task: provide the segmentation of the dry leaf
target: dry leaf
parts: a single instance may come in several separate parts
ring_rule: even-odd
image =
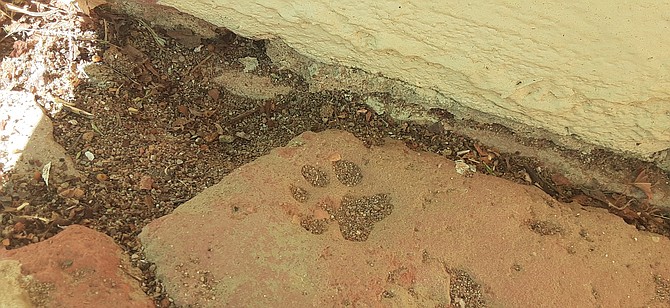
[[[100,173],[96,175],[96,179],[101,182],[105,182],[106,181],[109,179],[109,175],[108,177],[107,175],[103,173]]]
[[[151,176],[146,176],[146,175],[142,177],[139,184],[139,188],[143,190],[151,190],[154,182]]]
[[[144,67],[149,71],[155,76],[160,78],[160,74],[153,66],[149,61],[145,61],[147,62],[144,62]]]
[[[25,229],[25,224],[23,222],[19,221],[14,224],[13,229],[16,232],[23,232]]]
[[[149,57],[144,53],[138,49],[131,45],[127,45],[122,48],[121,52],[130,58],[131,61],[135,62],[135,64],[139,65],[143,64],[149,60]]]
[[[476,151],[479,156],[479,160],[482,162],[486,164],[490,164],[492,161],[496,156],[497,155],[493,153],[486,149],[482,149],[479,145],[475,143],[474,146]],[[475,159],[474,155],[472,158]]]
[[[166,31],[166,34],[176,40],[187,48],[192,49],[197,47],[201,44],[202,38],[201,36],[194,34],[192,30],[186,29],[179,29],[175,30],[170,30]]]
[[[204,116],[204,112],[202,112],[198,110],[195,108],[189,108],[190,113],[195,116],[197,117],[201,117]]]
[[[44,166],[42,170],[42,178],[44,181],[47,187],[49,186],[49,175],[51,166],[51,162],[50,162],[45,165]]]
[[[70,188],[60,192],[59,195],[60,196],[64,198],[69,198],[80,199],[84,196],[85,192],[80,188]]]
[[[564,176],[560,174],[557,173],[552,175],[551,178],[555,185],[560,186],[568,186],[572,184],[570,180]]]
[[[77,199],[81,199],[85,194],[84,190],[80,188],[76,188],[74,191],[74,198]]]
[[[215,142],[213,141],[218,140],[219,134],[215,132],[207,134],[204,137],[203,135],[203,139],[208,143]]]
[[[648,199],[648,200],[652,200],[653,198],[653,193],[651,189],[652,185],[651,183],[632,183],[631,185],[635,186],[643,192],[644,192]]]
[[[218,100],[220,96],[220,93],[218,89],[213,88],[213,89],[208,90],[208,96],[214,100]]]
[[[223,127],[219,124],[218,123],[214,123],[215,128],[216,126],[216,131],[219,135],[223,135],[225,131],[224,131]]]
[[[95,136],[95,132],[91,131],[89,131],[82,134],[82,139],[87,142],[91,142],[94,138]]]
[[[151,195],[145,195],[143,199],[144,204],[149,208],[152,208],[154,204],[154,203],[153,199]]]
[[[635,183],[642,182],[648,182],[648,175],[646,174],[646,170],[641,170],[634,181]]]
[[[176,119],[175,119],[172,124],[172,127],[182,127],[190,122],[192,122],[191,121],[185,118],[181,117]]]
[[[177,109],[182,115],[187,116],[189,115],[189,110],[187,106],[183,105],[179,105],[178,107],[177,105]]]
[[[649,181],[649,178],[645,170],[642,170],[638,175],[633,183],[629,183],[631,185],[638,188],[639,189],[647,196],[648,200],[652,200],[653,198],[652,185]]]
[[[104,0],[77,0],[79,7],[84,14],[89,15],[90,15],[91,10],[100,5],[106,4],[108,2]]]
[[[488,153],[484,150],[477,144],[475,142],[474,146],[479,156],[483,157],[487,156]]]

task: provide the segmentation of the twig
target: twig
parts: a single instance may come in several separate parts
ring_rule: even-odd
[[[656,214],[650,214],[651,216],[659,218],[666,220],[670,220],[670,217],[665,216]]]
[[[160,47],[164,47],[167,42],[167,40],[159,36],[147,23],[140,19],[139,22],[142,26],[148,30],[155,41]]]
[[[104,41],[108,41],[108,23],[106,19],[103,19],[104,31]]]
[[[12,16],[11,16],[6,12],[4,10],[0,10],[0,13],[6,17],[10,19],[13,19]],[[4,4],[7,4],[3,1],[0,1],[1,2]]]
[[[61,10],[56,9],[45,12],[32,12],[27,10],[23,8],[18,7],[10,3],[5,3],[5,6],[10,10],[27,15],[35,17],[42,17],[50,15],[58,12]]]
[[[69,111],[79,115],[81,115],[88,118],[93,118],[93,114],[73,106],[73,105],[62,99],[47,93],[46,98],[54,102],[62,105],[62,107]]]
[[[191,75],[192,72],[198,68],[207,61],[214,55],[212,54],[210,54],[201,61],[193,67],[187,72],[187,75]]]
[[[18,218],[32,219],[39,220],[45,223],[49,223],[52,221],[49,219],[40,217],[35,215],[35,216],[26,215],[22,215],[17,217],[20,217]]]
[[[104,136],[104,132],[103,134],[102,131],[97,127],[93,121],[91,121],[91,125],[93,130],[99,134],[103,136]]]
[[[141,87],[143,87],[144,86],[137,81],[130,77],[113,67],[109,65],[106,65],[110,68],[115,72],[121,76],[127,79],[137,85]]]
[[[617,206],[616,205],[612,203],[608,200],[607,201],[608,206],[609,206],[616,209],[621,211],[628,207],[631,202],[635,200],[633,199],[631,199],[622,206],[621,207]]]
[[[59,31],[40,29],[18,27],[11,30],[11,35],[21,32],[35,32],[48,35],[63,37],[69,37],[74,38],[80,40],[93,41],[97,40],[93,37],[86,37],[82,34],[75,34],[70,32],[64,31]]]
[[[92,39],[92,41],[98,43],[105,44],[109,45],[118,49],[123,49],[120,46],[110,42],[110,41],[98,39]]]
[[[254,108],[243,113],[225,122],[225,125],[231,125],[235,124],[252,115],[259,111],[260,107],[259,105],[258,107]]]
[[[68,104],[63,104],[62,106],[67,110],[73,113],[89,118],[93,118],[93,114]]]

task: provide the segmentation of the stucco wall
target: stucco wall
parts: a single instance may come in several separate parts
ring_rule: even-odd
[[[592,144],[634,153],[639,157],[649,158],[654,153],[670,148],[670,1],[649,1],[642,3],[619,0],[601,0],[578,2],[551,0],[542,2],[501,0],[490,3],[473,4],[469,1],[450,0],[442,1],[394,1],[322,0],[302,1],[280,0],[233,1],[229,0],[164,0],[159,2],[227,28],[243,36],[258,38],[280,38],[297,51],[320,61],[359,68],[437,91],[467,107],[503,118],[511,119],[561,135],[574,135]]]

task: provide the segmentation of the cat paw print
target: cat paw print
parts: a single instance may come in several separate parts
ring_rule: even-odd
[[[300,225],[306,230],[314,234],[321,234],[326,231],[336,222],[342,235],[346,240],[355,241],[366,241],[373,229],[375,224],[390,215],[393,209],[390,196],[384,192],[367,196],[355,196],[348,194],[341,197],[338,205],[331,197],[324,197],[310,205],[310,191],[298,185],[290,185],[290,192],[294,199],[300,203],[308,205],[306,209],[301,210],[297,215],[300,220]],[[332,172],[340,185],[351,187],[358,185],[363,182],[363,175],[359,166],[353,162],[340,159],[332,163]],[[310,165],[304,165],[301,170],[302,176],[312,187],[311,189],[326,189],[330,186],[339,184],[331,184],[329,173],[321,168]]]

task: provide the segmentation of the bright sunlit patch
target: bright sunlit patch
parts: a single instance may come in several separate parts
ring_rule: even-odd
[[[0,37],[0,48],[3,52],[0,61],[0,192],[10,175],[27,175],[36,180],[48,181],[48,167],[50,162],[56,162],[64,156],[51,138],[51,125],[48,116],[54,116],[64,108],[69,106],[67,111],[81,116],[90,117],[89,113],[74,107],[76,86],[86,77],[82,68],[92,61],[92,57],[99,55],[95,21],[81,14],[89,14],[91,9],[106,2],[102,0],[55,0],[53,1],[7,1],[0,3],[0,25],[7,35]]]
[[[14,169],[29,141],[35,129],[44,116],[42,111],[35,101],[34,95],[28,93],[16,91],[0,91],[0,173],[6,173]]]

